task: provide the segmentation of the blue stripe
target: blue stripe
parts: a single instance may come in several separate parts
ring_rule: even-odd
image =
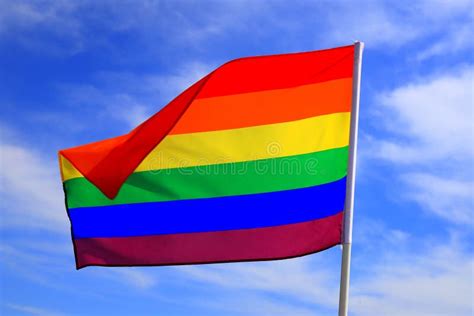
[[[255,228],[274,226],[303,222],[331,216],[343,210],[345,194],[346,178],[330,183],[307,188],[275,192],[247,195],[212,198],[131,204],[95,207],[75,208],[69,210],[75,238],[108,237],[121,237],[216,231]]]

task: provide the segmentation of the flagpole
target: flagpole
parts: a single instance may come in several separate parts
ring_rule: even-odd
[[[353,91],[352,96],[352,108],[351,115],[349,160],[347,178],[345,204],[342,239],[342,253],[341,276],[340,287],[339,310],[339,316],[348,316],[348,310],[349,288],[352,239],[353,213],[356,166],[357,142],[359,109],[360,89],[361,65],[364,43],[356,41],[354,47]]]

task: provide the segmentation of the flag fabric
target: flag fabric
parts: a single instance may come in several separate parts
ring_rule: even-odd
[[[304,255],[320,251],[341,243],[341,237],[347,177],[354,56],[354,45],[326,50],[235,59],[221,66],[191,86],[160,111],[126,135],[60,151],[59,159],[75,254],[77,268],[93,265],[106,266],[161,265],[281,259]]]

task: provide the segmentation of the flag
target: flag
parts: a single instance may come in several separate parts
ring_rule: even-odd
[[[310,52],[241,58],[224,64],[188,88],[161,110],[126,135],[59,151],[59,160],[74,248],[77,268],[94,265],[105,266],[162,265],[265,260],[288,258],[314,253],[341,243],[341,238],[348,166],[351,102],[353,89],[354,45]]]

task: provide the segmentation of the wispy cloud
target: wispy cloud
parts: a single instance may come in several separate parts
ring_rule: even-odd
[[[150,0],[128,2],[104,1],[100,3],[88,0],[77,2],[48,0],[44,1],[23,0],[14,2],[3,0],[0,3],[0,38],[15,42],[30,50],[46,54],[65,55],[69,56],[86,51],[94,47],[100,47],[110,50],[115,45],[107,35],[126,34],[134,34],[135,40],[149,44],[143,45],[155,52],[159,47],[151,44],[164,38],[172,43],[189,47],[196,47],[202,42],[214,36],[221,36],[231,29],[248,29],[247,23],[255,16],[263,17],[261,8],[267,6],[262,2],[238,1],[219,2],[215,1],[207,1],[205,7],[201,3],[187,2],[175,2],[171,5],[165,2]],[[148,32],[152,28],[154,32]]]
[[[280,315],[284,316],[288,315],[301,316],[310,316],[315,315],[315,310],[311,307],[296,303],[287,302],[286,300],[259,295],[255,295],[240,292],[229,295],[221,293],[212,300],[208,299],[194,300],[189,301],[195,306],[205,307],[208,310],[213,310],[219,315],[223,314],[228,315],[259,316],[267,316]],[[316,314],[322,316],[327,315],[332,315],[335,313],[319,312]]]
[[[50,310],[36,307],[27,305],[8,303],[10,304],[6,304],[6,307],[14,311],[29,315],[40,316],[56,316],[65,315],[65,314]]]
[[[474,141],[474,128],[472,124],[474,117],[474,69],[470,66],[454,72],[421,79],[417,82],[405,85],[380,95],[378,101],[381,105],[378,109],[380,117],[392,133],[400,138],[396,141],[382,141],[378,154],[385,159],[400,163],[425,163],[429,161],[451,158],[456,160],[474,158],[474,149],[472,145]]]
[[[474,182],[469,180],[462,180],[452,179],[448,177],[442,177],[427,173],[408,173],[403,176],[403,180],[409,188],[408,198],[418,203],[421,207],[432,211],[439,216],[453,222],[462,223],[474,224]]]
[[[52,75],[43,76],[48,83],[42,92],[33,91],[23,114],[45,127],[38,137],[28,128],[22,135],[18,121],[13,132],[2,128],[0,190],[2,205],[1,228],[9,233],[0,244],[0,271],[2,275],[40,288],[49,296],[52,288],[71,295],[99,298],[97,304],[105,300],[112,305],[135,295],[137,305],[149,305],[150,299],[171,302],[186,311],[201,309],[204,313],[254,315],[334,315],[337,308],[340,260],[340,251],[336,248],[317,255],[288,261],[165,268],[91,268],[75,271],[56,157],[38,147],[34,140],[46,138],[55,144],[73,143],[61,131],[72,128],[80,143],[100,135],[101,127],[111,133],[126,132],[157,111],[181,91],[215,67],[213,60],[220,62],[236,56],[312,49],[350,42],[355,39],[366,41],[368,49],[407,71],[426,71],[417,68],[438,60],[441,69],[451,65],[438,57],[447,55],[458,57],[472,48],[472,1],[418,1],[409,5],[387,1],[331,2],[296,1],[290,5],[283,1],[241,1],[167,2],[149,0],[128,2],[106,1],[0,1],[0,43],[20,45],[24,54],[32,53],[34,62],[41,61]],[[387,169],[373,168],[374,172],[395,174],[383,188],[401,200],[402,211],[419,212],[420,206],[450,229],[463,231],[466,227],[457,224],[472,223],[473,211],[473,127],[473,66],[460,66],[445,72],[432,68],[435,72],[410,82],[397,82],[397,78],[387,79],[387,84],[399,86],[376,97],[376,132],[371,137],[371,157]],[[472,249],[448,238],[441,232],[426,228],[430,237],[417,233],[423,224],[416,223],[410,232],[391,227],[397,214],[391,209],[372,222],[362,208],[357,217],[371,222],[355,228],[351,309],[358,315],[472,315],[473,270]],[[54,315],[58,313],[25,301],[1,306],[3,311],[36,315]],[[390,58],[403,51],[414,68],[409,70],[404,60]],[[84,66],[76,76],[53,71],[64,67],[68,73]],[[46,102],[36,100],[36,93],[51,96]],[[37,58],[42,54],[54,54],[53,58]],[[18,109],[12,105],[13,118]]]
[[[133,128],[158,111],[181,92],[212,70],[212,65],[195,61],[186,63],[165,74],[139,74],[124,72],[103,72],[97,73],[94,82],[86,85],[80,84],[64,84],[60,85],[63,103],[75,111],[80,112],[89,109],[94,109],[95,115],[101,118],[114,119],[126,123],[124,132]]]
[[[3,137],[0,146],[0,164],[2,171],[0,178],[0,195],[2,199],[2,210],[1,227],[3,231],[17,232],[11,235],[7,242],[3,238],[0,243],[0,273],[5,273],[6,269],[13,269],[15,273],[40,284],[55,287],[63,287],[65,284],[57,284],[54,279],[59,275],[65,275],[75,272],[73,263],[74,255],[70,239],[69,224],[63,200],[63,195],[57,162],[42,156],[40,152],[34,150],[27,144],[20,141],[14,131],[8,130],[3,127],[4,132],[9,134],[11,142],[6,143]],[[103,278],[128,285],[136,289],[148,289],[156,285],[156,280],[151,274],[135,269],[126,269],[115,268],[99,273],[93,269],[82,273],[87,276]],[[40,233],[44,231],[50,231],[53,235]]]
[[[401,250],[397,247],[385,247],[375,259],[378,263],[367,267],[365,275],[356,277],[352,284],[351,309],[358,315],[405,315],[409,316],[448,315],[470,315],[474,310],[472,299],[473,291],[473,277],[474,261],[471,255],[460,247],[455,241],[438,244],[429,244],[425,241],[416,244],[424,250],[406,251]]]
[[[376,109],[376,117],[385,127],[386,136],[372,140],[368,150],[373,157],[393,163],[398,173],[403,197],[419,203],[425,210],[452,222],[473,224],[473,211],[474,207],[473,194],[474,183],[472,179],[474,172],[472,161],[474,157],[474,95],[473,66],[465,66],[451,72],[422,78],[413,83],[409,83],[382,94],[377,99],[379,105]]]
[[[62,191],[58,169],[53,157],[46,158],[26,144],[21,145],[19,140],[12,139],[8,141],[2,137],[0,145],[0,163],[2,171],[0,178],[0,192],[4,209],[2,219],[2,226],[7,227],[16,226],[38,228],[59,232],[67,232],[69,227],[63,201],[57,197],[62,195]]]
[[[95,272],[102,277],[110,279],[133,286],[135,288],[143,290],[149,290],[157,285],[157,281],[155,277],[152,273],[148,273],[142,270],[134,268],[112,268],[106,270],[99,268],[100,270],[99,272],[96,268]]]
[[[473,27],[474,21],[461,23],[461,25],[451,25],[452,30],[445,35],[440,37],[440,39],[435,41],[430,45],[416,54],[416,60],[423,61],[432,57],[441,56],[449,57],[454,54],[466,51],[470,49],[472,50],[474,46],[474,29]]]
[[[13,2],[6,0],[1,0],[0,5],[0,39],[4,40],[7,39],[15,41],[21,45],[31,50],[43,52],[50,54],[73,54],[82,50],[84,45],[84,38],[82,32],[82,26],[78,19],[73,17],[79,6],[77,3],[66,1],[17,1]],[[40,37],[36,36],[41,29],[50,40],[45,42],[45,37]],[[54,42],[54,45],[48,45]]]
[[[108,38],[118,34],[133,34],[134,41],[139,42],[144,50],[155,53],[164,45],[155,44],[164,41],[169,44],[201,51],[216,39],[230,38],[252,32],[254,39],[279,41],[279,36],[287,39],[279,44],[286,49],[312,49],[316,42],[318,48],[322,45],[346,44],[356,39],[367,41],[368,48],[382,49],[403,47],[418,41],[426,46],[415,56],[419,61],[448,52],[452,53],[472,48],[472,5],[470,1],[419,1],[408,6],[404,4],[387,1],[337,2],[324,1],[320,2],[297,1],[291,7],[280,1],[267,2],[261,1],[207,1],[203,4],[188,1],[168,3],[150,0],[127,2],[104,1],[100,3],[93,1],[70,2],[66,1],[40,1],[23,0],[12,3],[7,1],[0,1],[1,36],[35,51],[73,55],[99,46],[112,54],[118,47]],[[292,40],[295,34],[304,32],[309,26],[320,31],[305,37],[304,42],[310,47],[302,48],[300,42]],[[37,30],[43,31],[42,37],[37,37]]]
[[[329,31],[328,39],[332,41],[341,42],[346,42],[352,40],[361,40],[366,42],[368,48],[389,47],[399,47],[422,36],[425,31],[425,28],[413,27],[410,17],[410,12],[405,12],[399,8],[388,10],[386,4],[380,1],[363,1],[355,5],[351,2],[340,2],[334,6],[338,9],[336,10],[330,10],[329,23],[333,26]]]
[[[366,232],[358,236],[353,261],[353,279],[351,283],[351,309],[355,315],[445,315],[453,313],[457,315],[469,315],[474,309],[472,301],[474,278],[473,273],[474,261],[468,249],[455,238],[445,242],[438,238],[419,240],[405,232],[391,229],[385,225],[378,223],[372,223]],[[222,311],[240,304],[242,313],[249,315],[260,314],[251,307],[253,301],[272,302],[272,298],[285,297],[284,301],[273,300],[288,311],[293,307],[306,307],[320,315],[332,315],[337,311],[338,283],[340,256],[338,249],[332,249],[332,256],[327,253],[278,262],[254,263],[208,266],[180,267],[176,269],[184,274],[190,281],[202,283],[209,290],[219,290],[219,298],[213,303],[213,307]],[[234,300],[224,298],[241,292],[250,293],[254,296],[241,296]],[[261,309],[264,315],[270,315],[269,310]]]
[[[306,303],[314,303],[329,307],[334,307],[337,303],[337,274],[338,268],[331,269],[334,265],[329,264],[331,260],[330,256],[326,256],[327,262],[321,262],[322,257],[311,257],[273,262],[249,263],[226,265],[181,267],[176,269],[186,274],[192,279],[232,290],[236,289],[257,291],[276,294],[281,294],[298,301],[302,301]]]
[[[329,10],[329,23],[331,27],[324,36],[332,41],[341,42],[358,39],[365,41],[369,49],[392,49],[410,45],[417,41],[418,45],[426,41],[432,43],[417,55],[419,59],[426,59],[447,52],[454,53],[472,47],[472,36],[474,32],[472,28],[472,1],[441,1],[417,1],[408,6],[403,2],[396,3],[388,1],[363,1],[356,4],[351,2],[340,2],[329,5],[334,10]]]

